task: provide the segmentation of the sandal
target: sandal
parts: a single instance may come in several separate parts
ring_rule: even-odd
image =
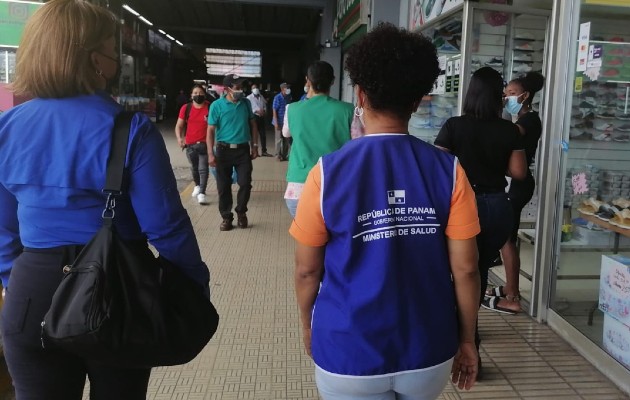
[[[491,288],[486,290],[485,295],[487,296],[502,297],[506,297],[506,295],[504,291],[504,287],[502,286],[496,286],[498,287]]]
[[[485,296],[481,304],[482,307],[489,310],[511,315],[515,315],[517,312],[513,310],[499,306],[499,302],[501,299],[501,297],[493,296]],[[517,296],[513,296],[516,298]]]

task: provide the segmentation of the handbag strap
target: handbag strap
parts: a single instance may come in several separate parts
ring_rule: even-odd
[[[109,157],[107,162],[106,179],[105,187],[103,188],[103,192],[109,195],[119,195],[122,193],[125,162],[131,126],[132,117],[136,114],[133,112],[123,111],[117,115],[112,134],[111,147]]]

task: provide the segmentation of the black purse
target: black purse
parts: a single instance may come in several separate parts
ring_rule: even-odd
[[[113,223],[116,198],[122,194],[124,166],[132,113],[123,113],[116,118],[111,151],[107,166],[107,179],[104,191],[108,195],[101,228],[83,248],[72,265],[64,267],[65,276],[53,296],[51,305],[42,322],[42,346],[60,348],[86,359],[108,365],[130,368],[143,368],[187,363],[199,354],[217,330],[219,318],[218,313],[199,285],[186,276],[166,259],[154,256],[146,241],[125,241],[120,238]]]

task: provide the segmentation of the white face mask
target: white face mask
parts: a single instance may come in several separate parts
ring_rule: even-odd
[[[286,95],[290,95],[291,93],[291,89],[287,88],[286,90],[285,88],[285,93]]]
[[[253,90],[252,88],[252,92],[254,95],[258,95],[260,94],[260,90],[258,88],[254,88]]]
[[[309,87],[308,86],[304,86],[303,90],[304,90],[305,93],[308,93],[309,89]]]

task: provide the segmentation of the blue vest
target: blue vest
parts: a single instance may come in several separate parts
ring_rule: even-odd
[[[410,135],[384,134],[365,137],[346,143],[341,149],[322,158],[322,213],[330,238],[326,246],[324,278],[314,306],[312,322],[312,352],[315,363],[324,370],[336,374],[358,376],[382,375],[431,367],[453,358],[458,348],[458,323],[445,234],[455,180],[456,158]]]

